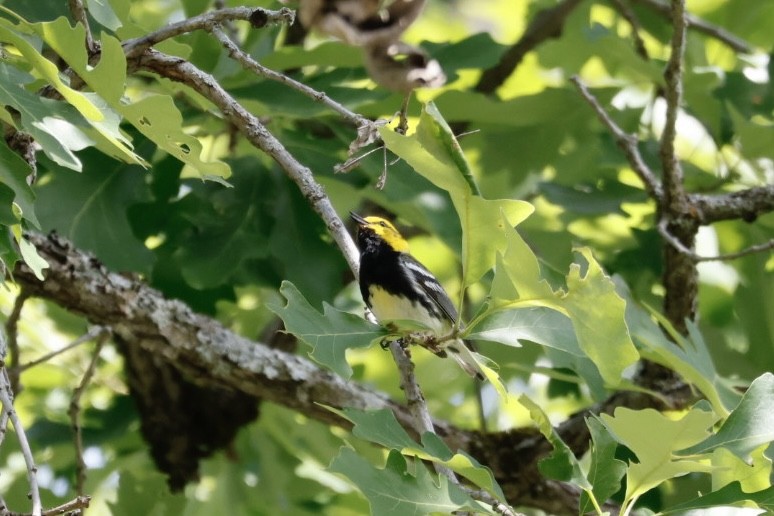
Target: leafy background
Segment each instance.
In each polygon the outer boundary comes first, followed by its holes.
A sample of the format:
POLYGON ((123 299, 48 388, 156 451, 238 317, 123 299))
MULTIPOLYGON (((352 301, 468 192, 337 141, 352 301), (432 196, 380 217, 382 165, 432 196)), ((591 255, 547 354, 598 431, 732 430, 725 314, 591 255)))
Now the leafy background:
MULTIPOLYGON (((550 1, 431 2, 405 36, 437 57, 450 81, 442 89, 419 91, 410 106, 412 134, 404 137, 383 129, 391 161, 384 190, 373 188, 385 162, 379 150, 346 175, 332 172, 344 160, 355 131, 320 104, 238 67, 207 32, 187 34, 158 46, 208 72, 257 117, 323 185, 339 215, 349 211, 389 213, 409 234, 413 253, 438 275, 455 300, 465 291, 464 313, 482 353, 497 363, 505 394, 496 381, 483 387, 484 415, 489 431, 535 425, 554 447, 540 472, 585 490, 580 505, 590 511, 609 498, 629 509, 671 512, 749 500, 770 508, 771 377, 774 335, 774 259, 770 252, 700 265, 699 315, 690 335, 671 343, 659 329, 662 263, 655 209, 614 140, 567 79, 578 73, 625 131, 637 134, 645 161, 659 171, 658 140, 663 123, 663 102, 656 96, 669 50, 669 22, 643 3, 631 2, 649 59, 637 55, 629 25, 611 2, 580 2, 565 21, 560 37, 545 41, 529 53, 493 98, 473 90, 481 71, 492 66, 550 1), (638 355, 678 371, 707 401, 674 413, 625 409, 587 420, 594 443, 589 453, 578 459, 550 427, 573 413, 626 388, 638 355), (444 147, 444 123, 454 132, 476 130, 459 140, 482 197, 468 191, 455 149, 444 147), (500 211, 519 233, 488 229, 506 225, 500 211)), ((0 222, 9 228, 0 248, 9 269, 25 252, 20 228, 59 232, 111 269, 134 276, 250 338, 265 340, 278 312, 299 341, 297 350, 339 373, 403 400, 394 363, 376 344, 382 330, 363 326, 361 300, 345 261, 307 200, 274 162, 237 135, 208 101, 187 87, 145 74, 128 74, 120 43, 212 7, 202 0, 87 2, 104 57, 95 68, 87 68, 82 28, 72 28, 64 2, 6 1, 0 31, 5 50, 0 67, 2 121, 32 135, 39 145, 36 183, 28 188, 26 163, 0 143, 0 222), (364 335, 332 353, 315 339, 347 332, 353 326, 364 335), (62 82, 54 63, 69 65, 87 83, 82 93, 62 82), (50 84, 65 100, 44 99, 36 92, 50 84), (307 327, 316 316, 324 329, 307 327)), ((201 463, 200 480, 171 493, 139 433, 139 419, 123 375, 122 354, 108 344, 83 400, 88 492, 94 514, 208 514, 225 506, 234 514, 305 514, 418 513, 477 507, 465 494, 424 468, 418 458, 441 463, 500 497, 499 486, 475 459, 437 444, 380 435, 387 428, 401 429, 386 415, 345 414, 356 426, 351 434, 278 406, 262 403, 260 418, 241 429, 231 446, 201 463)), ((756 51, 747 56, 702 33, 689 31, 685 65, 685 108, 678 122, 678 151, 691 192, 725 192, 772 182, 772 89, 769 80, 774 10, 766 2, 688 2, 689 12, 744 38, 756 51)), ((237 23, 241 47, 266 66, 291 75, 364 116, 390 118, 402 100, 369 81, 358 49, 311 34, 301 46, 283 44, 287 29, 277 24, 258 30, 237 23)), ((45 507, 73 498, 75 462, 66 406, 90 359, 89 343, 23 373, 16 404, 36 454, 45 507)), ((466 428, 480 427, 474 385, 449 362, 416 350, 417 374, 433 416, 466 428)), ((85 332, 85 321, 39 299, 25 303, 19 334, 23 363, 59 347, 85 332)), ((701 230, 696 248, 702 254, 733 252, 767 239, 774 231, 774 215, 768 212, 752 222, 726 221, 701 230)), ((9 508, 28 506, 25 468, 15 440, 7 438, 0 449, 0 491, 9 508)), ((18 290, 11 281, 2 295, 3 314, 10 314, 18 290)), ((253 2, 277 9, 277 2, 253 2)))

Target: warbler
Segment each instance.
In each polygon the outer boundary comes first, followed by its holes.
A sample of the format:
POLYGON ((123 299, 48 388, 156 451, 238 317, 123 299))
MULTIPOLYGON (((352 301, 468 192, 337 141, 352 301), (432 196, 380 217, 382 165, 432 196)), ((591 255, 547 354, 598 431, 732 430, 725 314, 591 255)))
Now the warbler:
POLYGON ((366 304, 377 320, 383 323, 398 324, 402 321, 414 321, 427 328, 414 333, 420 336, 419 343, 437 355, 444 357, 449 353, 469 375, 482 379, 484 375, 473 351, 458 337, 442 341, 437 340, 450 336, 458 320, 458 314, 447 293, 432 273, 409 253, 409 245, 392 223, 382 218, 374 216, 363 217, 351 212, 351 218, 358 224, 357 239, 360 252, 360 266, 359 281, 361 293, 366 304))

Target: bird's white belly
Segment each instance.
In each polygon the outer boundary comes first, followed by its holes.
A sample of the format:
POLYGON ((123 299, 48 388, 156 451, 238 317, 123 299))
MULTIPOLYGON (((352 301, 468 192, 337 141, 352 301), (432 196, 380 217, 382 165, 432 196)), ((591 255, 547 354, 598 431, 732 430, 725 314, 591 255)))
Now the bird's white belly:
POLYGON ((368 288, 371 295, 371 310, 374 316, 382 323, 395 321, 400 328, 400 321, 415 321, 422 326, 430 329, 438 336, 442 336, 450 331, 450 325, 444 320, 440 320, 431 316, 427 309, 418 302, 412 302, 404 297, 396 297, 379 287, 372 285, 368 288))

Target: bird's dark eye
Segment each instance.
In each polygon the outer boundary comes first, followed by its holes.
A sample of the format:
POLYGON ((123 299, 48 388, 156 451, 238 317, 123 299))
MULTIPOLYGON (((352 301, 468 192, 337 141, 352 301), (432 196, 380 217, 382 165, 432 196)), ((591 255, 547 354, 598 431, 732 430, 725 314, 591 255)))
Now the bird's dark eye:
POLYGON ((384 221, 380 221, 379 224, 381 227, 385 227, 386 229, 387 225, 384 221))

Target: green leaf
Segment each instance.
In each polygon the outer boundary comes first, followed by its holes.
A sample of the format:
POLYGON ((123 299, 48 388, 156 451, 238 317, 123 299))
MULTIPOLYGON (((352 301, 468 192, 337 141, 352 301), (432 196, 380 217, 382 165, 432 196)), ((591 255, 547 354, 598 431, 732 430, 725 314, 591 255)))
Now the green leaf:
POLYGON ((770 443, 766 443, 751 452, 749 461, 745 461, 726 448, 716 448, 712 453, 711 461, 715 470, 712 475, 712 483, 714 490, 733 482, 738 481, 746 492, 753 492, 765 489, 771 485, 772 460, 765 455, 770 443))
MULTIPOLYGON (((504 101, 482 94, 468 91, 448 90, 434 100, 447 121, 467 121, 471 123, 484 123, 516 127, 538 127, 546 124, 553 125, 558 119, 563 126, 570 124, 576 118, 585 116, 587 107, 578 98, 576 91, 568 89, 547 89, 538 94, 520 96, 504 101)), ((608 92, 595 90, 598 100, 604 104, 613 95, 613 89, 608 92)))
POLYGON ((494 311, 475 324, 471 331, 465 333, 465 338, 473 340, 485 340, 517 347, 521 346, 520 340, 525 339, 546 346, 570 353, 577 356, 585 356, 579 345, 570 319, 558 311, 544 307, 513 308, 494 311))
POLYGON ((463 508, 482 510, 467 494, 458 487, 450 483, 446 477, 431 474, 422 463, 412 463, 412 472, 405 457, 396 451, 391 451, 383 470, 374 467, 350 448, 342 447, 338 456, 333 459, 329 469, 348 478, 368 498, 371 508, 371 514, 403 516, 417 516, 436 512, 448 514, 463 508))
POLYGON ((452 196, 455 207, 460 215, 463 233, 462 249, 463 271, 463 285, 467 287, 476 282, 495 265, 498 252, 502 252, 507 244, 505 233, 528 217, 534 210, 532 205, 523 201, 503 199, 499 200, 487 200, 480 197, 469 196, 459 199, 452 196))
POLYGON ((87 0, 88 13, 98 22, 105 27, 113 31, 119 29, 122 25, 121 21, 117 17, 110 4, 109 0, 87 0))
MULTIPOLYGON (((32 136, 49 158, 61 165, 76 170, 81 171, 81 164, 77 157, 72 152, 90 144, 90 140, 78 129, 72 130, 75 125, 66 117, 59 103, 48 99, 44 99, 26 90, 23 85, 34 80, 32 76, 4 63, 0 63, 0 103, 6 106, 11 106, 19 112, 18 124, 20 129, 32 136), (62 125, 67 125, 70 130, 62 132, 62 125)), ((16 125, 10 118, 7 122, 16 125)))
POLYGON ((49 264, 38 254, 37 249, 24 238, 21 234, 21 228, 17 226, 16 237, 21 257, 27 266, 31 269, 38 280, 44 281, 43 269, 49 268, 49 264))
POLYGON ((732 106, 728 106, 728 110, 734 126, 736 135, 739 139, 741 144, 743 154, 748 158, 774 158, 774 149, 772 149, 771 142, 774 137, 774 126, 770 123, 766 125, 753 121, 742 115, 732 106))
MULTIPOLYGON (((59 75, 59 71, 54 63, 48 60, 23 36, 18 32, 19 28, 7 20, 0 17, 0 40, 14 45, 30 65, 45 79, 71 104, 89 121, 99 121, 103 119, 103 114, 97 107, 92 104, 84 94, 71 88, 63 82, 59 75)), ((76 41, 82 44, 84 33, 83 27, 75 34, 82 36, 76 41)))
POLYGON ((703 441, 681 450, 679 455, 689 455, 707 453, 722 447, 727 449, 744 460, 749 460, 750 453, 760 446, 774 440, 774 373, 765 373, 754 380, 743 396, 738 405, 723 423, 718 431, 703 441))
POLYGON ((193 197, 188 199, 183 215, 196 229, 175 252, 175 258, 187 283, 197 289, 215 288, 226 283, 252 259, 268 256, 268 223, 262 202, 268 186, 268 175, 265 169, 254 164, 244 164, 251 167, 250 173, 240 173, 235 179, 233 189, 217 184, 197 185, 196 193, 204 202, 195 204, 193 197))
MULTIPOLYGON (((183 130, 185 125, 182 115, 168 95, 148 95, 130 104, 122 102, 126 79, 126 59, 119 39, 102 34, 102 56, 98 64, 92 68, 88 63, 88 57, 83 43, 84 31, 82 26, 71 27, 66 19, 60 18, 55 21, 31 25, 54 50, 58 52, 88 85, 106 102, 105 111, 108 107, 121 115, 145 136, 161 148, 181 161, 191 166, 203 178, 226 178, 231 174, 228 165, 220 161, 204 161, 202 154, 203 148, 200 141, 183 130)), ((97 129, 120 149, 129 144, 122 136, 114 131, 97 124, 97 129)), ((127 151, 122 157, 141 163, 140 159, 127 151)))
POLYGON ((60 170, 50 176, 50 180, 42 183, 37 190, 38 199, 36 207, 42 228, 46 231, 56 230, 80 248, 94 252, 103 263, 114 270, 148 272, 153 258, 151 252, 135 236, 129 223, 127 211, 130 206, 146 199, 147 194, 145 185, 146 171, 139 167, 123 164, 93 150, 88 150, 81 153, 85 166, 83 174, 75 174, 60 170))
POLYGON ((131 104, 122 107, 120 113, 144 135, 164 150, 181 161, 189 165, 204 179, 223 178, 228 178, 231 173, 229 166, 221 161, 204 161, 202 154, 203 150, 201 142, 195 137, 183 132, 184 122, 182 115, 170 97, 166 95, 151 95, 131 104))
POLYGON ((567 444, 563 441, 554 428, 545 412, 533 401, 527 395, 523 394, 518 398, 519 403, 529 410, 532 421, 536 423, 540 432, 551 444, 553 448, 553 453, 539 462, 539 470, 548 478, 572 483, 587 491, 592 490, 593 486, 583 473, 580 463, 567 444))
POLYGON ((639 356, 630 336, 625 318, 626 302, 616 293, 614 285, 587 248, 577 250, 587 261, 586 275, 581 276, 581 267, 576 264, 572 264, 567 279, 568 292, 561 301, 561 305, 569 316, 574 326, 580 347, 592 360, 599 370, 601 375, 609 385, 617 385, 621 380, 623 371, 638 360, 639 356))
MULTIPOLYGON (((591 451, 591 461, 588 473, 588 479, 593 486, 592 493, 599 505, 607 500, 620 489, 622 479, 626 473, 627 464, 615 458, 616 449, 618 445, 602 423, 596 416, 585 419, 590 432, 592 440, 591 451)), ((595 509, 588 493, 584 491, 581 495, 579 514, 585 514, 595 509)))
POLYGON ((443 441, 435 434, 427 432, 422 435, 422 445, 415 442, 398 422, 393 412, 388 409, 366 411, 355 409, 346 408, 342 411, 330 409, 354 423, 353 434, 358 437, 400 452, 405 455, 441 464, 451 469, 456 473, 466 478, 477 486, 490 492, 501 500, 505 501, 504 495, 490 470, 482 465, 475 459, 461 450, 454 454, 443 441))
MULTIPOLYGON (((123 92, 126 74, 125 59, 120 42, 114 38, 105 36, 102 43, 102 57, 97 65, 92 68, 88 64, 88 58, 84 44, 85 30, 81 24, 71 27, 66 18, 60 17, 56 21, 30 24, 22 20, 18 27, 5 20, 0 20, 0 39, 13 44, 42 77, 46 79, 64 98, 67 102, 76 108, 98 136, 104 146, 102 150, 126 162, 145 165, 144 161, 132 151, 130 142, 119 129, 120 118, 114 112, 120 110, 120 99, 123 92), (86 83, 94 89, 95 93, 81 93, 64 84, 55 65, 44 57, 18 31, 35 32, 70 65, 86 83)), ((68 137, 68 133, 59 128, 59 132, 53 132, 58 140, 68 137)), ((71 168, 78 168, 70 158, 71 168)))
POLYGON ((727 416, 732 407, 739 402, 740 396, 727 381, 718 374, 704 340, 692 322, 688 322, 689 333, 688 337, 681 335, 664 316, 654 310, 650 311, 656 322, 640 307, 632 299, 627 287, 619 281, 617 288, 627 301, 626 319, 633 337, 639 346, 643 357, 663 365, 677 372, 686 380, 697 387, 712 405, 715 412, 722 417, 727 416), (661 328, 665 328, 674 342, 668 339, 661 328))
POLYGON ((339 68, 346 67, 355 67, 362 66, 363 60, 361 51, 353 46, 338 42, 327 41, 320 44, 311 49, 298 46, 284 46, 277 49, 272 53, 262 58, 261 63, 266 67, 277 70, 293 69, 311 65, 322 67, 330 66, 339 68))
POLYGON ((697 460, 683 459, 676 456, 675 451, 704 440, 716 419, 714 413, 693 407, 681 419, 672 419, 652 409, 636 410, 620 407, 615 410, 614 415, 601 414, 601 420, 616 440, 629 448, 636 456, 639 462, 630 464, 627 474, 626 500, 631 501, 665 481, 692 472, 711 472, 712 467, 697 460))
POLYGON ((393 412, 389 409, 371 410, 362 410, 350 408, 346 408, 342 410, 331 409, 353 423, 353 435, 388 448, 400 451, 407 448, 409 449, 417 447, 417 444, 397 421, 393 412))
POLYGON ((752 502, 758 505, 761 509, 765 509, 769 513, 774 512, 774 486, 758 491, 749 493, 742 490, 740 482, 733 482, 716 491, 700 496, 692 500, 685 502, 664 509, 658 513, 663 515, 674 514, 687 514, 694 510, 709 509, 714 509, 725 506, 738 506, 744 502, 752 502))
POLYGON ((287 331, 312 347, 310 355, 317 362, 328 367, 347 380, 352 376, 352 370, 346 360, 346 349, 368 347, 374 340, 383 338, 387 334, 384 329, 352 314, 337 310, 324 302, 322 315, 310 305, 294 285, 284 280, 279 290, 288 302, 283 306, 269 303, 268 308, 283 320, 287 331))
POLYGON ((4 141, 0 143, 0 182, 12 190, 14 195, 13 201, 21 210, 22 217, 31 223, 36 227, 39 227, 39 223, 35 214, 34 206, 35 198, 31 188, 27 183, 26 178, 30 171, 29 165, 18 155, 9 148, 4 141))
POLYGON ((505 230, 506 247, 504 252, 499 255, 491 288, 490 295, 496 307, 504 303, 508 304, 517 299, 523 300, 538 299, 552 299, 555 295, 549 284, 542 276, 537 256, 522 238, 518 231, 505 230))
POLYGON ((434 105, 429 104, 423 113, 416 133, 411 136, 400 135, 385 127, 379 130, 388 148, 402 158, 419 173, 438 187, 448 192, 460 218, 462 235, 463 286, 467 287, 477 281, 495 265, 497 252, 502 252, 506 248, 505 226, 513 227, 530 215, 534 209, 528 202, 508 199, 487 200, 476 195, 471 171, 449 127, 441 118, 434 105))

